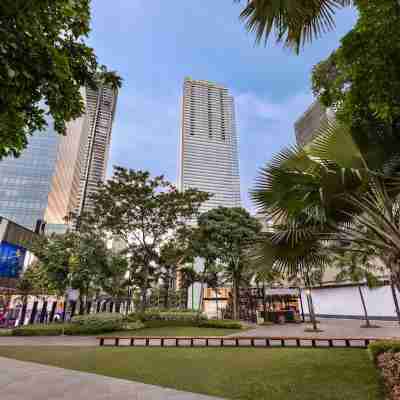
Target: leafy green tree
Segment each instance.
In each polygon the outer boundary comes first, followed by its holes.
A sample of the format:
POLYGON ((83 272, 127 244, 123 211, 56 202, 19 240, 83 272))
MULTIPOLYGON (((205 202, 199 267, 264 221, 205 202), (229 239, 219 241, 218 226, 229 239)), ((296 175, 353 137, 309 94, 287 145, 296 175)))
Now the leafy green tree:
POLYGON ((89 296, 93 290, 96 290, 96 283, 99 277, 107 266, 108 252, 103 239, 93 234, 71 231, 61 235, 41 236, 28 245, 30 250, 39 259, 41 277, 46 279, 47 285, 50 290, 54 290, 59 295, 66 296, 69 288, 75 289, 79 290, 80 300, 82 305, 84 298, 89 296))
POLYGON ((84 105, 79 89, 84 85, 95 86, 101 82, 118 88, 121 84, 121 79, 114 73, 99 65, 93 50, 83 42, 90 32, 90 0, 76 0, 72 1, 58 0, 2 0, 0 6, 0 158, 10 155, 17 156, 27 146, 27 137, 35 131, 45 129, 50 118, 53 122, 55 131, 64 135, 66 122, 83 115, 84 105))
MULTIPOLYGON (((184 292, 184 296, 183 296, 186 301, 184 305, 182 305, 186 308, 188 304, 189 294, 189 289, 192 285, 192 289, 194 284, 195 283, 201 281, 198 274, 194 268, 193 269, 193 265, 187 266, 189 265, 185 265, 181 267, 180 267, 177 273, 179 277, 181 290, 184 292)), ((193 297, 195 296, 192 296, 192 308, 194 308, 193 297)))
POLYGON ((185 228, 188 221, 197 215, 200 205, 209 198, 208 194, 191 188, 182 193, 162 176, 151 177, 149 172, 130 170, 120 167, 115 167, 114 176, 103 185, 99 189, 93 197, 95 206, 93 214, 94 222, 100 229, 108 231, 120 238, 125 242, 130 264, 130 268, 135 269, 136 276, 140 277, 141 299, 141 310, 146 309, 147 297, 147 292, 150 286, 150 282, 160 263, 160 252, 161 246, 167 246, 168 242, 174 241, 179 231, 185 228))
MULTIPOLYGON (((335 27, 335 22, 334 17, 336 9, 360 3, 359 1, 345 0, 299 0, 295 1, 281 0, 247 0, 247 4, 241 14, 241 18, 246 22, 246 26, 249 31, 255 31, 257 42, 268 39, 272 31, 278 42, 283 42, 287 46, 293 48, 298 52, 301 46, 335 27)), ((242 0, 234 0, 239 2, 242 0)))
POLYGON ((386 168, 393 168, 389 162, 394 156, 398 156, 398 144, 400 133, 400 72, 398 66, 400 62, 400 5, 398 1, 390 0, 375 1, 363 0, 357 0, 359 18, 354 28, 342 38, 340 47, 326 60, 317 65, 314 69, 312 79, 314 92, 324 106, 333 108, 336 112, 336 118, 348 126, 352 135, 353 139, 364 154, 368 154, 369 168, 378 169, 382 167, 382 158, 386 158, 387 164, 386 168), (391 146, 383 145, 389 141, 393 142, 391 146))
POLYGON ((198 251, 196 255, 205 259, 205 271, 218 260, 220 264, 224 266, 224 273, 229 279, 233 287, 233 313, 234 319, 239 319, 239 289, 241 285, 245 280, 248 265, 246 261, 248 249, 256 240, 261 228, 261 224, 244 209, 238 207, 234 208, 218 207, 202 214, 198 219, 198 234, 194 244, 198 251))
POLYGON ((193 260, 192 253, 190 246, 192 230, 190 227, 182 227, 179 231, 177 236, 170 240, 163 243, 160 247, 158 265, 158 278, 161 279, 163 288, 163 294, 164 308, 169 308, 169 297, 170 289, 173 285, 173 282, 176 281, 179 267, 193 260))

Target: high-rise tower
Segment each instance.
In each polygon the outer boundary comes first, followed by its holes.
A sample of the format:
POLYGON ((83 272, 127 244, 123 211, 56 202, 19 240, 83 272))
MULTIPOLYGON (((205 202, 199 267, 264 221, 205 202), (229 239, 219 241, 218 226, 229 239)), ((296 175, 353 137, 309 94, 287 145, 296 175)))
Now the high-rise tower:
POLYGON ((19 158, 9 157, 0 161, 0 216, 5 217, 29 229, 35 229, 37 221, 45 221, 50 231, 63 231, 65 227, 65 217, 77 207, 79 187, 79 180, 83 159, 81 149, 87 141, 88 130, 86 117, 84 116, 67 124, 67 131, 65 136, 57 134, 51 127, 51 121, 46 132, 39 132, 30 137, 28 145, 19 158))
POLYGON ((91 206, 90 195, 96 190, 98 183, 104 181, 105 177, 110 146, 112 124, 115 112, 117 91, 103 85, 97 91, 90 88, 82 88, 82 94, 85 104, 85 114, 81 117, 68 123, 65 137, 58 134, 52 129, 50 122, 46 132, 39 132, 30 137, 28 146, 19 158, 10 157, 0 161, 0 215, 30 229, 35 229, 38 220, 46 222, 46 231, 62 233, 66 228, 66 219, 72 212, 80 214, 82 210, 89 211, 91 206))
POLYGON ((184 190, 190 187, 208 192, 214 196, 202 206, 201 211, 205 211, 219 206, 232 207, 240 206, 240 188, 238 158, 238 142, 235 119, 234 101, 227 88, 208 81, 185 78, 183 89, 182 123, 179 154, 179 189, 184 190))
POLYGON ((295 123, 295 129, 296 141, 299 146, 303 146, 313 140, 322 126, 335 118, 335 115, 333 111, 325 107, 316 99, 310 106, 295 123))
POLYGON ((85 212, 90 212, 92 208, 92 203, 91 196, 97 189, 99 182, 104 182, 106 176, 107 166, 109 155, 113 122, 115 114, 118 94, 117 90, 104 85, 95 90, 90 88, 86 88, 85 96, 86 104, 86 114, 88 121, 88 139, 84 148, 84 160, 80 178, 80 186, 77 213, 79 215, 85 212))

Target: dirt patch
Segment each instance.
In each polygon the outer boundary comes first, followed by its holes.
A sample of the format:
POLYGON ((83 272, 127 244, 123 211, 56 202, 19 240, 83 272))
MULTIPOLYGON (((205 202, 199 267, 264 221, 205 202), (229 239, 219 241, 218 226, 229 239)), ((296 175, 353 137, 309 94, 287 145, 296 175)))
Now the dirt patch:
POLYGON ((381 369, 387 390, 391 400, 400 400, 400 353, 389 353, 384 353, 378 356, 377 361, 377 366, 381 369))

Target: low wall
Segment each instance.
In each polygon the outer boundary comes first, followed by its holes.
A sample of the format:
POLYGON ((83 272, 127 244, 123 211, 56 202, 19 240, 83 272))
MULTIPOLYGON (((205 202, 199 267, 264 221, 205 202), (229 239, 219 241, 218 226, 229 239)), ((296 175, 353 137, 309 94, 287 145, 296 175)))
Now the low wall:
MULTIPOLYGON (((337 286, 339 287, 316 288, 312 290, 312 296, 316 314, 321 317, 331 318, 362 319, 364 315, 361 300, 357 286, 337 286)), ((368 313, 371 319, 384 320, 397 320, 395 306, 392 294, 391 287, 388 285, 374 289, 370 289, 366 287, 362 288, 367 308, 368 313)), ((305 314, 309 314, 306 297, 304 291, 302 291, 302 300, 305 314)), ((398 298, 400 302, 400 293, 397 291, 398 298)))

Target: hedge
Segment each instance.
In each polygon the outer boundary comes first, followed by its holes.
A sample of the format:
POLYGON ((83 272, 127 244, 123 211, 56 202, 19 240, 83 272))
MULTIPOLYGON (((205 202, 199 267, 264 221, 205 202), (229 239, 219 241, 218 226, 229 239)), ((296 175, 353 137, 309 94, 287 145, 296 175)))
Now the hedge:
POLYGON ((59 324, 53 323, 55 324, 43 325, 31 325, 23 326, 16 328, 12 330, 12 335, 15 336, 57 336, 62 334, 63 329, 67 328, 72 324, 59 324))
POLYGON ((110 332, 123 329, 124 321, 122 315, 117 313, 100 313, 96 314, 92 314, 80 316, 73 317, 71 321, 71 334, 95 333, 110 332))
POLYGON ((169 311, 171 310, 163 311, 149 310, 143 313, 133 313, 129 314, 127 318, 128 322, 143 321, 141 322, 158 321, 178 321, 184 323, 191 322, 192 324, 201 321, 206 321, 207 317, 203 314, 197 312, 189 311, 169 311))
POLYGON ((123 316, 119 314, 102 313, 73 317, 70 323, 61 324, 59 323, 54 323, 46 325, 29 325, 20 327, 13 329, 12 334, 14 336, 55 336, 63 334, 68 335, 78 335, 93 334, 109 332, 120 330, 122 330, 124 326, 123 316))
POLYGON ((400 341, 390 340, 379 340, 374 342, 373 342, 368 346, 368 350, 370 355, 372 359, 376 362, 379 355, 383 353, 399 353, 400 351, 400 341))
POLYGON ((205 321, 201 321, 199 324, 200 327, 210 328, 233 329, 242 329, 243 326, 240 322, 232 320, 209 320, 205 321))

